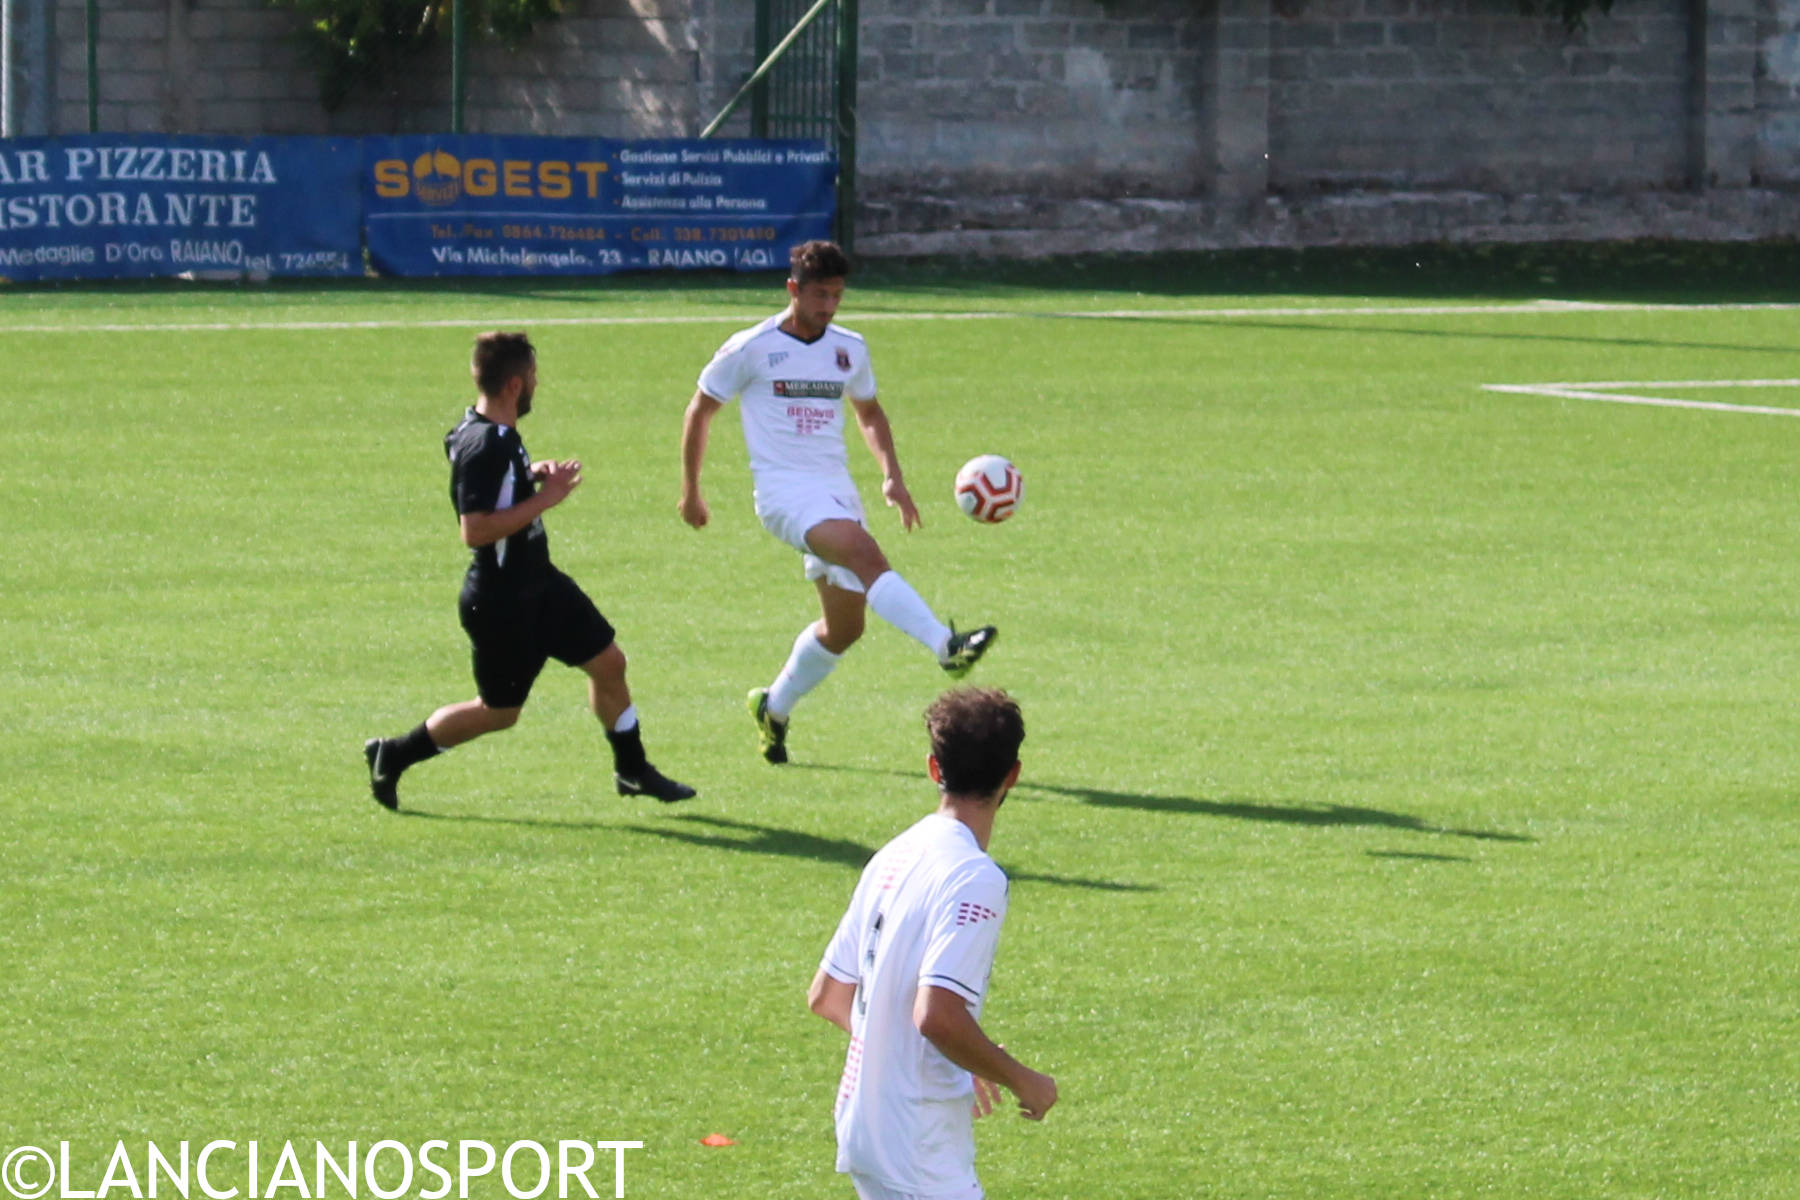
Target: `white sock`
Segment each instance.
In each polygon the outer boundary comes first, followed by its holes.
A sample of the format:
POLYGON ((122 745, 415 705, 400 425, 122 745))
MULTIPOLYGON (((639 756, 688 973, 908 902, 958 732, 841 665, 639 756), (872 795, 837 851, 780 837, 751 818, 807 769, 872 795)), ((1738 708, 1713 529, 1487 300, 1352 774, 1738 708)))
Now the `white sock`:
POLYGON ((624 710, 613 725, 612 732, 623 733, 628 731, 637 725, 639 719, 637 710, 634 702, 624 710))
POLYGON ((789 658, 769 689, 768 712, 777 719, 785 721, 799 700, 828 676, 843 656, 830 652, 819 641, 810 624, 796 638, 789 658))
POLYGON ((951 634, 949 627, 938 620, 924 600, 897 572, 890 570, 881 575, 866 590, 868 606, 885 620, 924 645, 941 660, 946 652, 951 634))

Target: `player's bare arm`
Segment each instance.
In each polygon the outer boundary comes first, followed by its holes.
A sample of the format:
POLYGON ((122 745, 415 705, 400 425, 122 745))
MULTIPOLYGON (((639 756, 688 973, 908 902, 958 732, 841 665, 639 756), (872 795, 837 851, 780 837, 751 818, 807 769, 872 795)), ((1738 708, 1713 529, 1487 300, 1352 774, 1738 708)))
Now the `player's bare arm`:
POLYGON ((683 520, 693 528, 702 528, 709 522, 709 511, 701 491, 700 479, 711 422, 723 403, 702 390, 697 389, 684 414, 681 444, 682 472, 682 486, 678 509, 683 520))
POLYGON ((980 1079, 995 1081, 1013 1092, 1019 1103, 1021 1116, 1040 1121, 1058 1098, 1054 1078, 1026 1067, 986 1036, 962 997, 947 989, 924 984, 917 991, 912 1018, 920 1033, 951 1061, 980 1079))
POLYGON ((902 516, 903 528, 908 531, 921 525, 922 518, 904 483, 890 424, 878 400, 872 399, 851 401, 862 436, 883 472, 882 494, 888 506, 897 508, 902 516))
POLYGON ((561 503, 581 481, 581 465, 573 459, 560 462, 545 461, 533 464, 533 474, 540 479, 540 488, 533 496, 507 508, 484 512, 462 514, 459 521, 462 540, 466 547, 474 548, 500 541, 524 529, 545 512, 561 503))
POLYGON ((817 973, 808 990, 808 1006, 812 1012, 842 1029, 846 1033, 850 1033, 855 984, 837 979, 822 967, 817 973))

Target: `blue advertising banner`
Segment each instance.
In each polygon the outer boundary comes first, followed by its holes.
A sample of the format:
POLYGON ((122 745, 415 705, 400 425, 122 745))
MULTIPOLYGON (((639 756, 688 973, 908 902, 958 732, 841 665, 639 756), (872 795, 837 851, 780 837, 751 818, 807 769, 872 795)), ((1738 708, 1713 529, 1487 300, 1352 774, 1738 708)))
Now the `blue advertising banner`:
POLYGON ((365 138, 364 206, 370 258, 380 271, 397 275, 591 275, 623 270, 714 268, 749 270, 786 266, 788 248, 801 241, 829 237, 835 205, 836 156, 818 141, 646 140, 445 135, 365 138))
POLYGON ((360 145, 357 139, 148 135, 86 135, 0 140, 0 279, 33 280, 234 274, 253 277, 283 275, 348 275, 361 273, 360 145))

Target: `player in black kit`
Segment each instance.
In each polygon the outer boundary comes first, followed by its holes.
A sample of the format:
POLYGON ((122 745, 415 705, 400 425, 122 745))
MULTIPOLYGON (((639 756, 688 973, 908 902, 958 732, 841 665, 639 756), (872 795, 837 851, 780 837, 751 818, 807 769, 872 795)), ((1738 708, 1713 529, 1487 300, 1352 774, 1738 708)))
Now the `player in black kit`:
POLYGON ((694 797, 696 790, 666 777, 647 761, 625 676, 626 660, 611 625, 576 583, 551 563, 541 514, 562 502, 581 481, 581 464, 575 460, 531 462, 516 431, 517 420, 530 412, 537 379, 535 350, 524 333, 489 332, 477 336, 471 366, 480 398, 444 440, 451 467, 451 498, 459 517, 462 541, 474 551, 459 602, 460 620, 472 643, 478 698, 440 708, 401 738, 371 738, 364 746, 373 797, 389 810, 398 807, 397 784, 405 769, 448 748, 515 725, 535 680, 550 656, 589 675, 589 701, 611 744, 617 792, 671 802, 694 797))

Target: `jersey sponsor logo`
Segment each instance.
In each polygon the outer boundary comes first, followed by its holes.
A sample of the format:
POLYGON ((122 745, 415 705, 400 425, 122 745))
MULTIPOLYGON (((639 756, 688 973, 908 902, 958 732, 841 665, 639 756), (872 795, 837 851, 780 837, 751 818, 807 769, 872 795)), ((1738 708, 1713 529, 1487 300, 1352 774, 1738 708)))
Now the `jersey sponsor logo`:
POLYGON ((850 356, 847 350, 841 347, 836 350, 836 363, 839 370, 848 373, 852 368, 852 364, 850 356))
POLYGON ((816 398, 839 399, 843 393, 844 385, 841 381, 795 380, 773 380, 772 387, 775 395, 784 398, 816 398))
POLYGON ((999 918, 1000 913, 985 906, 968 902, 959 902, 956 909, 955 926, 962 926, 976 924, 986 920, 999 918))
POLYGON ((789 404, 785 414, 794 421, 796 433, 809 434, 816 433, 828 427, 836 416, 836 410, 831 408, 823 408, 802 404, 789 404))

